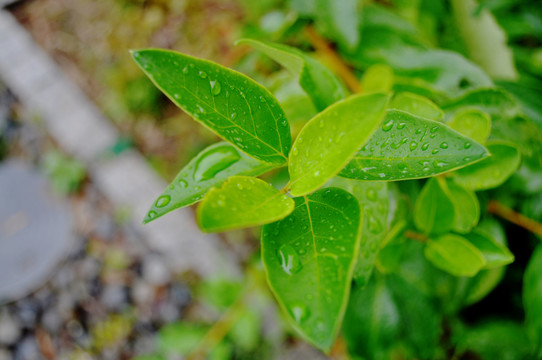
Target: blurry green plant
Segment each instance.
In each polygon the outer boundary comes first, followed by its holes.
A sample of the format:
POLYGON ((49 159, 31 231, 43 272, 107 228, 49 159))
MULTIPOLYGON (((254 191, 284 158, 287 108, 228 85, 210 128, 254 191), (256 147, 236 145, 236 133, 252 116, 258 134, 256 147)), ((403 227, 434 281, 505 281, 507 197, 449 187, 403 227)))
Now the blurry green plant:
POLYGON ((86 169, 83 164, 55 150, 50 150, 44 156, 42 162, 42 166, 49 177, 53 187, 57 191, 62 194, 69 194, 77 191, 86 176, 86 169))
MULTIPOLYGON (((542 191, 542 135, 535 117, 542 116, 539 106, 519 100, 494 82, 491 77, 507 81, 506 90, 516 84, 517 69, 495 18, 484 8, 469 0, 439 3, 393 1, 392 11, 377 4, 364 5, 362 12, 355 0, 335 2, 290 0, 289 6, 299 17, 292 27, 309 24, 305 33, 317 52, 317 58, 287 45, 252 39, 241 40, 281 64, 292 75, 283 87, 275 87, 282 101, 249 77, 212 62, 167 50, 151 49, 132 51, 134 60, 161 91, 189 115, 227 141, 209 146, 187 164, 152 205, 143 223, 151 222, 171 211, 201 201, 196 218, 201 230, 216 232, 262 225, 261 256, 270 288, 289 322, 301 337, 326 352, 331 351, 340 330, 352 358, 381 359, 460 357, 471 352, 491 360, 497 352, 511 359, 542 356, 542 280, 540 246, 521 238, 528 255, 538 246, 526 269, 523 291, 526 327, 514 321, 491 321, 474 326, 463 323, 460 311, 484 299, 504 279, 506 266, 515 260, 502 225, 493 215, 498 215, 542 236, 542 225, 510 209, 542 191), (452 11, 463 38, 480 31, 462 47, 453 42, 455 48, 477 61, 481 68, 457 51, 435 49, 439 24, 454 21, 444 16, 446 9, 452 11), (289 182, 277 188, 256 177, 275 169, 287 169, 289 182), (302 114, 305 98, 313 105, 307 108, 310 119, 295 118, 302 123, 293 143, 290 124, 285 113, 302 114), (474 51, 485 41, 495 44, 499 56, 474 51), (335 51, 326 41, 337 44, 335 51), (299 101, 290 102, 288 93, 299 101)), ((173 339, 189 339, 186 325, 172 325, 173 339)), ((542 211, 531 208, 531 216, 539 219, 542 211)))

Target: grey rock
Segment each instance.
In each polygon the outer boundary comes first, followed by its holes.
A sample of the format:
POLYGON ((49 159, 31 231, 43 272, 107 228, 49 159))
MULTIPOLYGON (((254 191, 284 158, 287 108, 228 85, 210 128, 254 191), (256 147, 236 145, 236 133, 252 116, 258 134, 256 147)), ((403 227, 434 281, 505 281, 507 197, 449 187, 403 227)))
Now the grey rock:
POLYGON ((121 310, 126 304, 127 300, 126 291, 124 287, 119 285, 108 285, 103 288, 102 293, 100 296, 100 300, 107 309, 114 310, 121 310))
POLYGON ((154 298, 154 294, 155 288, 149 283, 142 280, 135 280, 131 288, 131 294, 133 299, 136 304, 141 305, 147 304, 151 302, 154 298))
POLYGON ((41 323, 44 327, 47 330, 51 333, 57 333, 60 329, 62 325, 62 320, 58 314, 53 310, 46 311, 43 315, 41 321, 41 323))
POLYGON ((5 311, 0 314, 0 343, 6 345, 10 345, 15 343, 19 338, 21 334, 21 328, 22 324, 14 317, 5 311))
POLYGON ((40 354, 39 348, 37 343, 34 337, 27 336, 18 344, 15 353, 15 360, 40 360, 43 358, 40 354))
POLYGON ((162 258, 156 255, 149 255, 144 258, 142 266, 143 276, 145 280, 154 285, 159 286, 163 285, 169 282, 171 276, 170 272, 162 258))

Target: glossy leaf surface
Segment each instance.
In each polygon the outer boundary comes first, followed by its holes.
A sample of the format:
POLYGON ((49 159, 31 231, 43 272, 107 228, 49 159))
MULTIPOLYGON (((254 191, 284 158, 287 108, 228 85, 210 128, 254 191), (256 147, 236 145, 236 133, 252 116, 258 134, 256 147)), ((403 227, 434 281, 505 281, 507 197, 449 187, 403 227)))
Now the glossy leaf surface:
POLYGON ((388 187, 386 182, 362 182, 338 177, 334 177, 329 183, 330 186, 341 188, 355 196, 359 203, 363 213, 363 221, 359 257, 354 272, 354 279, 359 287, 362 288, 367 284, 373 271, 376 257, 377 256, 382 242, 388 231, 388 218, 389 202, 388 187))
POLYGON ((320 349, 329 350, 333 343, 342 320, 348 299, 354 266, 359 252, 359 244, 361 225, 361 212, 357 201, 352 195, 341 189, 335 188, 325 188, 305 197, 295 198, 295 210, 286 218, 263 227, 262 234, 262 257, 270 286, 293 326, 306 339, 320 349))
POLYGON ((450 196, 454 206, 455 212, 455 216, 453 226, 453 230, 454 230, 460 233, 467 233, 478 224, 480 216, 480 205, 478 199, 474 193, 451 181, 447 183, 450 196))
POLYGON ((214 188, 209 191, 198 208, 197 213, 198 224, 201 229, 208 232, 217 232, 241 228, 266 224, 283 218, 292 212, 294 207, 294 201, 274 188, 263 180, 244 176, 233 176, 228 179, 221 188, 214 188))
POLYGON ((238 43, 248 44, 261 51, 282 65, 295 75, 299 77, 299 84, 312 99, 316 108, 322 110, 337 101, 343 99, 346 95, 344 88, 339 79, 328 69, 316 60, 297 49, 285 45, 250 39, 241 39, 238 43))
POLYGON ((339 176, 360 180, 403 180, 427 177, 450 171, 471 164, 489 155, 484 147, 460 134, 441 123, 415 116, 408 113, 396 110, 389 110, 381 126, 341 172, 339 176))
POLYGON ((514 260, 514 256, 506 246, 500 244, 487 233, 479 231, 474 231, 464 236, 474 245, 474 246, 480 250, 486 262, 485 268, 493 268, 503 266, 512 263, 514 260))
POLYGON ((446 234, 429 241, 425 249, 425 255, 427 259, 433 263, 433 265, 455 276, 475 276, 485 265, 485 261, 481 252, 466 239, 460 236, 452 234, 446 234))
POLYGON ((420 117, 437 121, 441 120, 444 115, 443 111, 434 103, 427 98, 416 94, 405 92, 400 92, 391 100, 390 108, 404 111, 417 116, 420 117))
POLYGON ((269 91, 251 79, 239 73, 212 62, 196 58, 173 51, 153 49, 133 51, 132 57, 154 84, 178 106, 198 121, 254 158, 267 162, 279 165, 285 164, 291 143, 290 128, 283 111, 277 101, 269 91))
POLYGON ((442 179, 432 178, 427 181, 416 201, 414 212, 414 221, 418 229, 426 233, 443 233, 449 231, 454 226, 455 213, 455 209, 448 189, 445 182, 442 179))
POLYGON ((345 100, 338 102, 327 108, 308 122, 299 134, 292 148, 289 167, 291 186, 291 192, 293 196, 299 196, 307 194, 317 189, 323 185, 343 168, 357 151, 370 137, 376 130, 382 120, 388 100, 387 96, 380 94, 371 94, 367 95, 354 95, 345 100))
POLYGON ((521 159, 519 151, 516 147, 509 143, 499 142, 491 142, 487 144, 487 148, 491 154, 491 156, 477 163, 457 171, 454 175, 455 181, 466 188, 474 190, 484 190, 496 187, 500 185, 505 181, 515 172, 519 165, 521 159))
POLYGON ((187 206, 200 201, 210 188, 219 186, 231 176, 238 175, 257 176, 275 167, 274 165, 253 159, 226 142, 221 142, 212 145, 203 150, 182 169, 175 178, 152 205, 143 222, 147 223, 176 209, 187 206))
POLYGON ((455 115, 448 125, 455 130, 464 135, 482 144, 487 140, 491 130, 491 118, 485 113, 475 109, 460 111, 455 115))

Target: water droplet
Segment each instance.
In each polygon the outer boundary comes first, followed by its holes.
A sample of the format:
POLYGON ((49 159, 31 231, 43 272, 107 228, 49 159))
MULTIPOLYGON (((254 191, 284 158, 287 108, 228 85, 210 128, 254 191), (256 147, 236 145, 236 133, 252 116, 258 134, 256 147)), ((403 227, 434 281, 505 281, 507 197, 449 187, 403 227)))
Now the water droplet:
POLYGON ((294 319, 297 323, 300 323, 308 318, 310 314, 305 304, 300 303, 296 303, 292 305, 290 310, 292 315, 294 319))
POLYGON ((158 198, 155 204, 156 207, 161 208, 169 204, 171 197, 168 195, 163 195, 158 198))
POLYGON ((403 129, 406 125, 406 123, 400 123, 397 125, 397 129, 403 129))
POLYGON ((375 201, 377 197, 376 192, 375 190, 370 188, 371 189, 367 189, 366 195, 369 200, 374 201, 375 201))
POLYGON ((466 142, 464 145, 464 147, 465 149, 469 149, 472 145, 470 142, 466 142))
POLYGON ((205 111, 203 107, 198 104, 196 104, 197 107, 199 112, 203 114, 205 113, 205 111))
POLYGON ((419 128, 415 130, 415 134, 421 134, 422 130, 422 129, 419 128))
POLYGON ((439 127, 437 126, 435 126, 431 128, 430 131, 432 133, 436 133, 434 132, 438 131, 439 127))
POLYGON ((413 141, 410 144, 410 150, 413 151, 417 148, 418 144, 417 142, 413 141))
POLYGON ((373 216, 369 214, 368 219, 369 231, 374 234, 378 234, 378 233, 382 232, 382 225, 380 221, 373 216))
POLYGON ((230 118, 233 120, 235 120, 236 116, 237 118, 237 114, 236 112, 232 112, 230 115, 230 118))
POLYGON ((440 148, 445 149, 449 148, 448 147, 448 143, 444 142, 443 142, 440 144, 440 148))
POLYGON ((199 71, 198 76, 199 74, 199 77, 203 79, 206 78, 207 78, 207 74, 203 71, 199 71))
POLYGON ((212 95, 217 96, 221 93, 221 83, 216 80, 214 81, 210 81, 211 91, 212 95))
POLYGON ((157 212, 152 210, 148 212, 147 217, 150 219, 152 219, 156 217, 157 216, 157 212))
POLYGON ((280 247, 279 252, 279 258, 283 271, 289 275, 292 275, 298 272, 302 267, 299 257, 297 253, 293 247, 287 244, 285 244, 280 247))
POLYGON ((437 154, 439 151, 439 149, 433 149, 432 152, 432 154, 437 154))
POLYGON ((429 145, 429 143, 424 143, 422 146, 422 150, 424 150, 424 151, 428 149, 429 145))
POLYGON ((238 183, 237 186, 237 187, 239 190, 243 190, 244 188, 242 184, 238 183))
POLYGON ((188 74, 189 70, 187 66, 185 66, 182 70, 183 74, 188 74))
POLYGON ((204 154, 197 160, 193 176, 195 181, 207 180, 213 178, 217 174, 227 168, 240 159, 240 155, 236 150, 229 146, 225 145, 213 149, 204 154))
POLYGON ((384 124, 383 123, 382 130, 386 132, 392 129, 394 122, 394 120, 389 120, 389 121, 384 124))

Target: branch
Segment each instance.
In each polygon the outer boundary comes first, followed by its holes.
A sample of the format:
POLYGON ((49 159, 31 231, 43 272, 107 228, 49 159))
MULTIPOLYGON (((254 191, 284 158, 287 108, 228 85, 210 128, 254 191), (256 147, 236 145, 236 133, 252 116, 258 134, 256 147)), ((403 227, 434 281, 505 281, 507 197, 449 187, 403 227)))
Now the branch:
POLYGON ((542 224, 523 215, 518 213, 495 200, 491 200, 488 205, 488 212, 496 215, 531 232, 541 237, 542 237, 542 224))
POLYGON ((362 87, 360 81, 354 74, 351 69, 343 60, 323 37, 319 35, 313 27, 309 25, 305 29, 304 31, 311 45, 313 46, 317 53, 321 55, 332 68, 337 75, 341 78, 349 89, 354 93, 362 93, 362 87))

